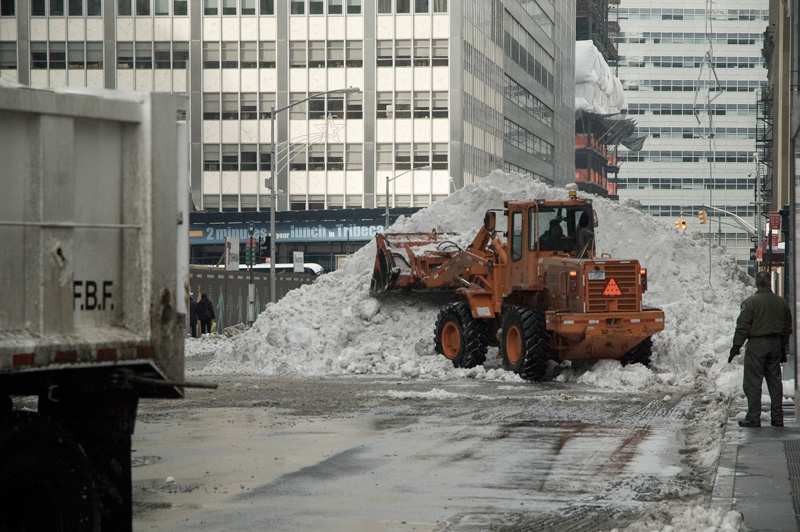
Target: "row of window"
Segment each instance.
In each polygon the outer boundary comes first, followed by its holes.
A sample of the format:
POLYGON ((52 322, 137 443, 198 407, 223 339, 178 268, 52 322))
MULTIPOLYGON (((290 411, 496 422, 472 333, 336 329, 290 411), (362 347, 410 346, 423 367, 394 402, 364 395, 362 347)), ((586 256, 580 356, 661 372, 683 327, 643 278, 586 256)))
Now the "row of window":
POLYGON ((413 12, 419 14, 426 14, 431 12, 436 13, 447 13, 447 0, 378 0, 377 10, 378 14, 411 14, 413 5, 413 12))
POLYGON ((747 163, 752 162, 752 152, 748 151, 677 151, 648 151, 644 150, 637 152, 627 152, 626 156, 626 161, 633 162, 655 162, 672 163, 679 162, 688 163, 707 162, 730 163, 747 163))
POLYGON ((548 91, 552 91, 554 87, 554 68, 555 62, 553 58, 525 29, 508 11, 504 11, 504 38, 503 45, 505 54, 521 67, 537 81, 545 87, 548 91))
POLYGON ((376 45, 376 66, 381 67, 389 67, 394 66, 398 67, 419 66, 447 66, 449 62, 448 57, 448 39, 423 39, 405 40, 399 39, 397 40, 377 40, 376 45))
MULTIPOLYGON (((101 0, 30 0, 31 16, 51 16, 55 17, 72 16, 102 16, 101 4, 101 0)), ((2 4, 10 4, 9 6, 3 5, 0 13, 3 16, 14 15, 13 0, 2 4), (7 13, 10 9, 11 13, 7 13)))
MULTIPOLYGON (((444 91, 414 91, 412 107, 412 92, 396 92, 377 92, 377 109, 376 118, 382 119, 399 118, 445 118, 449 117, 448 104, 448 93, 444 91)), ((208 92, 203 94, 203 117, 207 120, 240 120, 269 119, 271 110, 275 105, 275 93, 270 92, 256 93, 224 93, 208 92)), ((358 93, 349 95, 331 94, 306 101, 308 94, 303 92, 290 93, 290 119, 296 120, 347 119, 363 119, 362 95, 358 93)))
MULTIPOLYGON (((48 42, 30 42, 31 69, 51 69, 55 70, 74 69, 103 70, 103 42, 74 42, 52 41, 48 42)), ((9 64, 9 61, 0 60, 1 65, 9 64)), ((16 63, 16 57, 13 62, 16 63)))
MULTIPOLYGON (((31 16, 102 16, 102 0, 31 0, 31 16)), ((188 0, 116 0, 118 16, 186 16, 188 12, 188 0)), ((203 0, 203 12, 205 16, 275 15, 275 0, 203 0)), ((289 0, 289 11, 291 15, 360 15, 362 11, 362 0, 289 0)), ((447 0, 378 0, 378 13, 411 14, 413 5, 413 13, 447 13, 447 0)), ((0 16, 15 16, 15 0, 0 0, 0 16)))
POLYGON ((84 4, 84 0, 66 0, 66 5, 64 0, 31 0, 31 14, 34 16, 50 16, 54 17, 73 16, 83 17, 84 16, 101 16, 101 0, 87 0, 84 4))
POLYGON ((553 114, 553 110, 538 98, 506 74, 505 77, 505 97, 513 103, 538 120, 548 127, 552 127, 553 114))
MULTIPOLYGON (((341 15, 345 14, 360 15, 362 8, 362 0, 356 0, 319 0, 291 0, 289 5, 290 15, 303 15, 307 13, 311 15, 341 15)), ((219 12, 218 0, 204 0, 204 15, 237 15, 236 6, 236 0, 222 0, 222 10, 219 12)), ((275 10, 274 0, 260 0, 259 7, 259 15, 275 15, 275 10)), ((255 15, 255 8, 253 0, 242 0, 240 14, 245 15, 255 15)))
MULTIPOLYGON (((464 122, 474 125, 479 129, 495 137, 502 138, 502 113, 490 105, 482 99, 477 98, 469 94, 463 95, 462 114, 464 122)), ((473 142, 477 142, 482 139, 473 139, 473 142)))
POLYGON ((395 118, 399 119, 418 118, 447 118, 449 114, 448 91, 413 91, 382 92, 376 92, 376 119, 390 119, 395 118))
MULTIPOLYGON (((102 17, 102 0, 30 0, 31 16, 40 17, 61 17, 65 16, 74 17, 102 17)), ((184 16, 188 14, 188 0, 117 0, 117 16, 132 16, 134 4, 136 14, 142 16, 148 16, 152 14, 158 16, 184 16)), ((14 0, 1 0, 0 5, 0 16, 15 16, 14 0)), ((242 0, 242 2, 253 2, 256 0, 242 0)))
MULTIPOLYGON (((269 119, 272 108, 276 106, 275 93, 270 92, 256 93, 224 93, 208 92, 203 94, 203 118, 207 120, 240 120, 269 119)), ((290 118, 300 120, 339 119, 363 119, 362 97, 360 93, 348 95, 346 100, 341 94, 330 94, 325 97, 316 98, 306 101, 301 101, 308 98, 308 93, 290 93, 290 101, 295 104, 290 111, 290 118)))
POLYGON ((117 68, 121 70, 134 69, 187 69, 189 58, 188 42, 156 42, 138 41, 134 42, 117 42, 117 68))
MULTIPOLYGON (((690 211, 688 208, 680 205, 642 205, 642 211, 652 216, 672 217, 676 218, 680 216, 685 216, 689 212, 693 213, 698 211, 701 207, 697 206, 690 211)), ((756 213, 754 206, 738 205, 725 205, 717 207, 741 217, 754 217, 756 213)))
POLYGON ((763 33, 717 33, 709 34, 703 33, 637 32, 631 33, 621 32, 616 34, 614 39, 617 44, 708 44, 710 39, 711 44, 745 45, 754 45, 763 43, 763 33))
POLYGON ((712 92, 720 91, 733 92, 748 92, 759 91, 763 88, 764 82, 760 81, 732 80, 722 80, 711 82, 707 80, 621 80, 624 89, 630 91, 649 91, 694 92, 700 90, 704 91, 708 90, 712 92))
POLYGON ((548 178, 544 176, 511 163, 503 161, 503 170, 507 173, 517 173, 523 175, 530 175, 533 179, 552 185, 554 180, 548 178))
MULTIPOLYGON (((609 5, 609 12, 617 11, 619 20, 706 20, 706 9, 686 9, 676 8, 672 9, 650 8, 632 8, 616 7, 609 5)), ((714 8, 711 13, 710 20, 766 21, 769 19, 769 10, 759 9, 722 9, 714 8)), ((611 20, 613 15, 609 15, 611 20)))
POLYGON ((507 119, 504 119, 505 130, 504 131, 504 140, 510 144, 542 159, 546 161, 552 161, 554 146, 521 126, 507 119))
POLYGON ((406 170, 430 165, 435 170, 448 170, 448 143, 413 143, 397 143, 393 144, 387 143, 378 143, 376 147, 376 169, 381 171, 406 170))
MULTIPOLYGON (((647 135, 653 138, 678 139, 707 138, 710 133, 709 128, 701 127, 696 128, 690 127, 638 127, 636 132, 640 135, 647 135)), ((755 128, 738 128, 732 127, 726 128, 722 127, 714 129, 714 138, 721 139, 755 139, 756 132, 755 128)))
MULTIPOLYGON (((696 105, 690 104, 658 103, 631 103, 626 106, 628 107, 621 110, 621 114, 636 115, 693 115, 701 110, 696 105)), ((717 116, 755 116, 756 112, 756 104, 713 104, 711 110, 711 114, 717 116)), ((707 112, 704 108, 701 112, 707 112)))
POLYGON ((491 60, 484 54, 478 50, 469 41, 463 41, 464 57, 463 71, 470 73, 476 79, 481 81, 488 87, 492 88, 498 92, 502 91, 503 70, 501 66, 491 60))
POLYGON ((544 32, 548 37, 552 38, 553 34, 554 22, 546 12, 542 9, 537 0, 518 0, 520 4, 536 23, 544 32))
MULTIPOLYGON (((293 41, 289 42, 290 68, 318 68, 363 67, 363 41, 338 41, 293 41)), ((203 68, 259 68, 276 68, 276 45, 275 41, 246 42, 203 42, 203 68)))
MULTIPOLYGON (((290 171, 363 171, 363 144, 349 143, 306 144, 290 143, 287 154, 278 156, 277 165, 286 162, 290 171)), ((393 144, 381 143, 376 145, 376 170, 408 170, 422 166, 430 166, 435 170, 448 170, 448 143, 401 143, 393 144)), ((271 167, 271 144, 203 144, 203 171, 269 171, 271 167)))
POLYGON ((621 179, 618 184, 618 189, 650 189, 673 190, 752 190, 756 184, 754 178, 715 178, 710 184, 707 178, 629 178, 627 179, 621 179))
MULTIPOLYGON (((706 58, 701 56, 656 56, 632 57, 621 56, 617 62, 611 61, 610 66, 617 66, 637 68, 649 67, 672 68, 698 68, 705 62, 706 58)), ((763 58, 759 57, 714 57, 712 65, 716 68, 763 68, 763 58)))
MULTIPOLYGON (((332 144, 290 144, 288 157, 279 157, 278 164, 288 159, 291 170, 336 171, 361 171, 363 167, 362 144, 332 144)), ((203 167, 205 171, 269 171, 271 167, 271 144, 204 144, 203 149, 203 167)))

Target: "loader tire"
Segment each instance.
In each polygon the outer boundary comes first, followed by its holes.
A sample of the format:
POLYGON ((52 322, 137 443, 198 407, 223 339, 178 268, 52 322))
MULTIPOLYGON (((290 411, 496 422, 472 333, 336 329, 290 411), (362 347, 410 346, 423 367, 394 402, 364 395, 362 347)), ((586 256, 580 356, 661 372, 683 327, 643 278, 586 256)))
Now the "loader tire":
POLYGON ((546 327, 545 317, 543 312, 532 307, 524 306, 513 306, 505 310, 502 328, 501 354, 504 368, 520 375, 523 379, 538 381, 544 378, 551 355, 550 340, 546 327))
POLYGON ((649 368, 652 356, 652 338, 648 337, 620 358, 620 361, 623 366, 634 363, 640 363, 649 368))
POLYGON ((484 320, 474 318, 467 302, 454 302, 442 308, 437 318, 435 329, 435 346, 436 352, 451 360, 455 368, 471 368, 485 363, 489 340, 489 330, 488 323, 484 320))
POLYGON ((73 532, 96 532, 100 530, 100 505, 94 480, 93 468, 83 449, 73 436, 56 423, 32 412, 13 412, 2 417, 0 434, 0 530, 12 530, 16 532, 73 532))

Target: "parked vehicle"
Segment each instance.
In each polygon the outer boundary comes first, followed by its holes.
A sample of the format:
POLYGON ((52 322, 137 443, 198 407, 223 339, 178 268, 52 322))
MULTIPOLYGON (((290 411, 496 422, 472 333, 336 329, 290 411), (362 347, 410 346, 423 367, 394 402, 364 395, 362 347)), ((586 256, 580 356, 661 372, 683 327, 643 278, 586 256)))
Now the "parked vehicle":
POLYGON ((188 305, 188 202, 187 185, 188 149, 184 96, 100 91, 96 94, 30 88, 0 83, 0 152, 3 192, 0 196, 0 287, 0 472, 0 530, 28 531, 131 531, 131 440, 139 398, 175 398, 183 396, 185 317, 188 305), (37 409, 20 408, 22 395, 38 397, 37 409))

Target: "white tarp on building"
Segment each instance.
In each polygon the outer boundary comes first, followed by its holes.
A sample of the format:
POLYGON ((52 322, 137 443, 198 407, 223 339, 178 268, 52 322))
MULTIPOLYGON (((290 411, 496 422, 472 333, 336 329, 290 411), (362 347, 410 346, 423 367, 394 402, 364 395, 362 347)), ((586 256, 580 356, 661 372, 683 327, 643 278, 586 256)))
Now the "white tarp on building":
POLYGON ((599 114, 614 114, 619 112, 624 104, 624 95, 620 80, 614 76, 608 65, 592 41, 576 41, 575 76, 575 108, 599 114))

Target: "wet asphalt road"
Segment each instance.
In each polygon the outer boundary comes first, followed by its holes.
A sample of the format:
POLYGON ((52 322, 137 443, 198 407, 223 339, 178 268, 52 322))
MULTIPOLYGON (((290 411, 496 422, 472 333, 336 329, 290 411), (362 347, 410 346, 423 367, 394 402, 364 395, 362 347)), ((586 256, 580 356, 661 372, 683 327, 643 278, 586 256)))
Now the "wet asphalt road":
POLYGON ((219 390, 190 390, 183 401, 142 401, 134 437, 134 530, 203 531, 265 530, 346 531, 611 530, 661 510, 664 503, 695 504, 710 499, 714 472, 695 463, 690 434, 709 402, 690 393, 622 394, 587 386, 559 383, 504 383, 469 380, 448 382, 349 376, 322 378, 218 378, 219 390))

